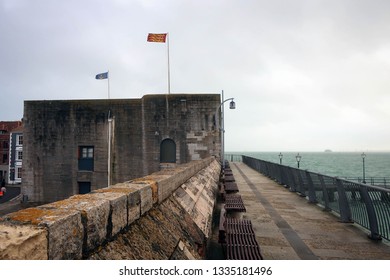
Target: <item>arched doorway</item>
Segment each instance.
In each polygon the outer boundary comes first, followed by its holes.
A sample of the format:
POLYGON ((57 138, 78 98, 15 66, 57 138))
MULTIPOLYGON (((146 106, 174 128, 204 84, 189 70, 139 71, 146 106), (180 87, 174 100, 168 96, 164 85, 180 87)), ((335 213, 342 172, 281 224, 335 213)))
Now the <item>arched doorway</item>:
POLYGON ((176 145, 174 141, 173 140, 168 138, 163 140, 160 145, 160 162, 163 163, 176 163, 176 145))

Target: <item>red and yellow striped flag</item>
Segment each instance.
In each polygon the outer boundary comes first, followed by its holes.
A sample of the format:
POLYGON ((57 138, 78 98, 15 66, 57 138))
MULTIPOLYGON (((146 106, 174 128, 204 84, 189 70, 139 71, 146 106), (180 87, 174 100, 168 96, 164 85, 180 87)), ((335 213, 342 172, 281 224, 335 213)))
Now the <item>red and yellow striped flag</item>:
POLYGON ((167 33, 157 34, 153 33, 149 33, 147 39, 148 42, 150 42, 165 43, 166 41, 166 39, 167 33))

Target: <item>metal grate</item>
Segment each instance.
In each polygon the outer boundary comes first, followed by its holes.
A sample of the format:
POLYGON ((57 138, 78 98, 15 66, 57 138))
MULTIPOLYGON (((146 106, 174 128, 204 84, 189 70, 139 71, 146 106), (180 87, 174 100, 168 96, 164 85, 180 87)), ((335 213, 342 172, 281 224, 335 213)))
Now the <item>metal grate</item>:
POLYGON ((228 260, 262 260, 263 258, 261 254, 260 248, 256 240, 254 231, 253 230, 251 220, 230 218, 227 217, 225 220, 226 240, 226 254, 228 260))
POLYGON ((241 197, 241 195, 235 194, 229 194, 225 196, 225 204, 224 208, 229 212, 231 211, 246 212, 246 210, 245 206, 241 197))

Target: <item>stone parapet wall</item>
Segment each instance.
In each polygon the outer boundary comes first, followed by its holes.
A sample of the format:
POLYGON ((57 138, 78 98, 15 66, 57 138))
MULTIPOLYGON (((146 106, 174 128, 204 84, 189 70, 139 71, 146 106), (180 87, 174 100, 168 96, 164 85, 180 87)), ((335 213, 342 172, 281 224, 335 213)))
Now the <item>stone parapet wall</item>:
POLYGON ((197 176, 193 176, 176 189, 173 196, 179 203, 184 210, 189 214, 191 218, 202 231, 206 238, 208 237, 211 232, 212 220, 212 216, 217 193, 218 186, 217 184, 220 173, 220 164, 216 161, 212 161, 209 168, 205 168, 200 171, 197 176))
MULTIPOLYGON (((187 213, 182 215, 190 217, 203 234, 207 238, 211 221, 210 208, 212 214, 213 204, 213 188, 215 190, 220 170, 220 166, 214 158, 209 158, 180 165, 175 168, 160 171, 147 176, 94 191, 88 194, 73 196, 67 199, 36 207, 24 209, 7 215, 0 219, 0 259, 82 259, 96 253, 97 249, 101 250, 121 235, 129 231, 134 231, 132 227, 133 223, 142 223, 142 217, 146 215, 150 216, 150 210, 157 208, 170 209, 165 206, 161 207, 168 198, 168 205, 175 204, 171 200, 176 200, 187 213), (193 204, 185 205, 185 201, 190 201, 188 189, 200 195, 191 195, 193 204), (179 198, 188 197, 184 200, 179 198)), ((177 243, 175 247, 180 248, 192 242, 179 238, 172 240, 172 244, 177 243)), ((187 250, 197 252, 192 247, 187 250)), ((141 255, 137 258, 149 258, 141 255)), ((185 236, 181 233, 176 236, 185 236)))

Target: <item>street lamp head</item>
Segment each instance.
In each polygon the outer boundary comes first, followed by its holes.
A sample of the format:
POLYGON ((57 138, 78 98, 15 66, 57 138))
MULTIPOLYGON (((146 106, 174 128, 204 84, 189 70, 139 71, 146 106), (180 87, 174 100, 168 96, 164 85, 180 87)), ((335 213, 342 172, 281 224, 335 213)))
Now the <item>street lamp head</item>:
POLYGON ((282 159, 283 157, 283 155, 280 151, 279 158, 282 159))
POLYGON ((364 160, 366 156, 366 154, 364 152, 361 154, 361 156, 364 160))
POLYGON ((299 163, 301 159, 301 155, 300 157, 299 152, 296 156, 297 163, 298 161, 299 163))
POLYGON ((235 109, 236 108, 235 103, 233 100, 230 102, 229 108, 231 109, 235 109))

